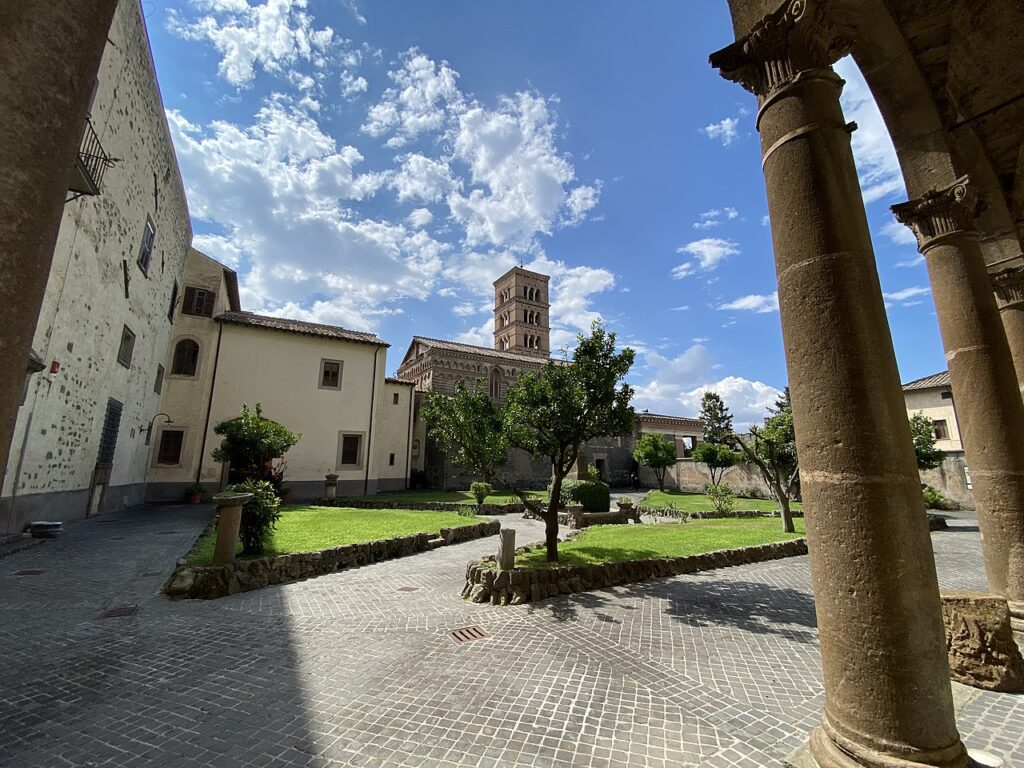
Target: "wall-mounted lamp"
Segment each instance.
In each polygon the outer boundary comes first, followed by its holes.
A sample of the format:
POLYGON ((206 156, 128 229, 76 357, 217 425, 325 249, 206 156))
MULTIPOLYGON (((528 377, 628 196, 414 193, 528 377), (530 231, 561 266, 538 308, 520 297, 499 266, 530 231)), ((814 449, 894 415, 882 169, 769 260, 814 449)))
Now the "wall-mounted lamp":
POLYGON ((144 428, 145 440, 145 445, 150 445, 151 439, 151 433, 156 419, 162 416, 166 418, 166 424, 172 424, 173 422, 169 416, 165 413, 157 413, 150 421, 147 427, 143 428, 141 424, 139 428, 141 434, 144 428))

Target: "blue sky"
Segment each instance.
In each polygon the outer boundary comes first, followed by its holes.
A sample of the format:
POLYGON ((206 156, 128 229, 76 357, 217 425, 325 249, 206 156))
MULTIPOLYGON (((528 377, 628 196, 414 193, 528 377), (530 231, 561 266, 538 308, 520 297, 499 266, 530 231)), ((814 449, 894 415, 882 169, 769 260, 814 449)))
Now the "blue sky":
MULTIPOLYGON (((753 97, 709 68, 706 55, 733 40, 726 4, 655 1, 631 5, 607 2, 428 3, 405 0, 143 0, 157 71, 193 218, 196 247, 240 270, 243 309, 372 330, 391 343, 388 372, 393 372, 413 334, 491 345, 492 280, 516 263, 552 275, 552 347, 564 347, 598 316, 639 354, 632 374, 638 409, 694 415, 703 389, 717 389, 743 424, 760 418, 786 379, 753 97)), ((944 362, 926 272, 909 232, 894 223, 887 206, 906 198, 886 130, 854 65, 840 61, 847 118, 858 122, 854 146, 903 381, 944 369, 944 362)))

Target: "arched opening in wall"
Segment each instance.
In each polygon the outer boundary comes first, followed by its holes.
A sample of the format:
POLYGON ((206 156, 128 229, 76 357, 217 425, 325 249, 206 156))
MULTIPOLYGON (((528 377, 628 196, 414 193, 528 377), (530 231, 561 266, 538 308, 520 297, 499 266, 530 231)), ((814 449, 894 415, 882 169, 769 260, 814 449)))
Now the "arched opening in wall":
POLYGON ((489 379, 489 395, 494 400, 498 400, 501 395, 501 373, 500 369, 496 367, 491 371, 489 379))
POLYGON ((191 339, 182 339, 175 346, 172 364, 171 374, 176 375, 194 377, 197 372, 200 348, 198 343, 191 339))

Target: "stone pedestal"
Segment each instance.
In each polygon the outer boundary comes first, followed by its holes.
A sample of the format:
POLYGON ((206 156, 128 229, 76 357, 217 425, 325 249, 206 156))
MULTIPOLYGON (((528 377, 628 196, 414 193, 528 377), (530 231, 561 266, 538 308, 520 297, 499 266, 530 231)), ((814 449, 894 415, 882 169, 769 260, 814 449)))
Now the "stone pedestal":
POLYGON ((331 499, 336 498, 337 492, 338 474, 327 474, 325 477, 325 487, 324 494, 325 498, 331 499))
POLYGON ((791 389, 826 699, 821 726, 812 733, 810 748, 819 766, 966 766, 968 757, 955 726, 935 566, 903 398, 855 166, 839 97, 843 82, 829 66, 849 49, 845 30, 832 27, 821 2, 794 0, 763 19, 747 37, 712 55, 711 62, 728 79, 741 83, 759 97, 758 125, 773 237, 783 335, 791 389))
POLYGON ((942 593, 942 605, 951 678, 968 686, 996 691, 1024 693, 1024 660, 1014 640, 1006 601, 999 596, 969 591, 948 591, 942 593))
POLYGON ((213 500, 216 505, 218 515, 217 534, 213 561, 214 565, 229 565, 234 562, 238 539, 242 509, 245 503, 253 498, 253 494, 224 492, 213 496, 213 500))
POLYGON ((1007 598, 1015 618, 1024 619, 1020 610, 1024 601, 1024 440, 1024 406, 1012 357, 985 263, 974 221, 975 195, 967 176, 946 188, 934 190, 919 198, 892 208, 898 219, 912 227, 927 263, 967 462, 973 482, 986 569, 990 590, 1007 598))
POLYGON ((515 554, 515 529, 504 528, 499 531, 499 542, 497 556, 497 565, 499 570, 511 570, 514 568, 515 554))

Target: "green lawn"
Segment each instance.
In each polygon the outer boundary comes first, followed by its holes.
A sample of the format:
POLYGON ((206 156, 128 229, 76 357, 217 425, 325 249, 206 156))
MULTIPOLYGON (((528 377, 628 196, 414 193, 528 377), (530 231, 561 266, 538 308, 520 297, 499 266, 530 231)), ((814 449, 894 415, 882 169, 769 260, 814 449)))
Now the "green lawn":
MULTIPOLYGON (((469 491, 446 491, 418 490, 375 495, 360 497, 352 497, 362 500, 393 501, 414 503, 429 502, 444 502, 466 504, 476 504, 476 500, 469 491)), ((485 504, 506 504, 517 503, 520 499, 510 492, 498 491, 486 497, 485 504)), ((526 491, 525 495, 532 499, 548 500, 548 491, 526 491)))
MULTIPOLYGON (((264 556, 317 551, 332 547, 391 538, 421 532, 437 534, 441 528, 451 528, 479 523, 490 519, 482 517, 464 517, 452 512, 400 510, 356 509, 336 507, 296 506, 284 508, 264 556)), ((217 532, 212 530, 198 542, 188 558, 189 565, 211 565, 217 532)))
MULTIPOLYGON (((781 519, 712 519, 677 523, 634 525, 603 525, 585 529, 573 540, 558 543, 559 565, 586 565, 627 560, 686 556, 735 547, 750 546, 793 539, 804 535, 804 522, 801 518, 794 521, 797 533, 791 534, 783 533, 781 519)), ((540 547, 516 557, 516 567, 538 568, 547 566, 544 548, 540 547)))
MULTIPOLYGON (((696 512, 709 511, 713 508, 708 496, 704 494, 669 491, 663 492, 652 489, 640 503, 640 507, 661 508, 671 508, 688 512, 696 512)), ((733 509, 740 510, 775 511, 778 509, 778 504, 773 500, 736 498, 733 509)), ((791 502, 791 509, 795 511, 802 508, 800 502, 791 502)))

